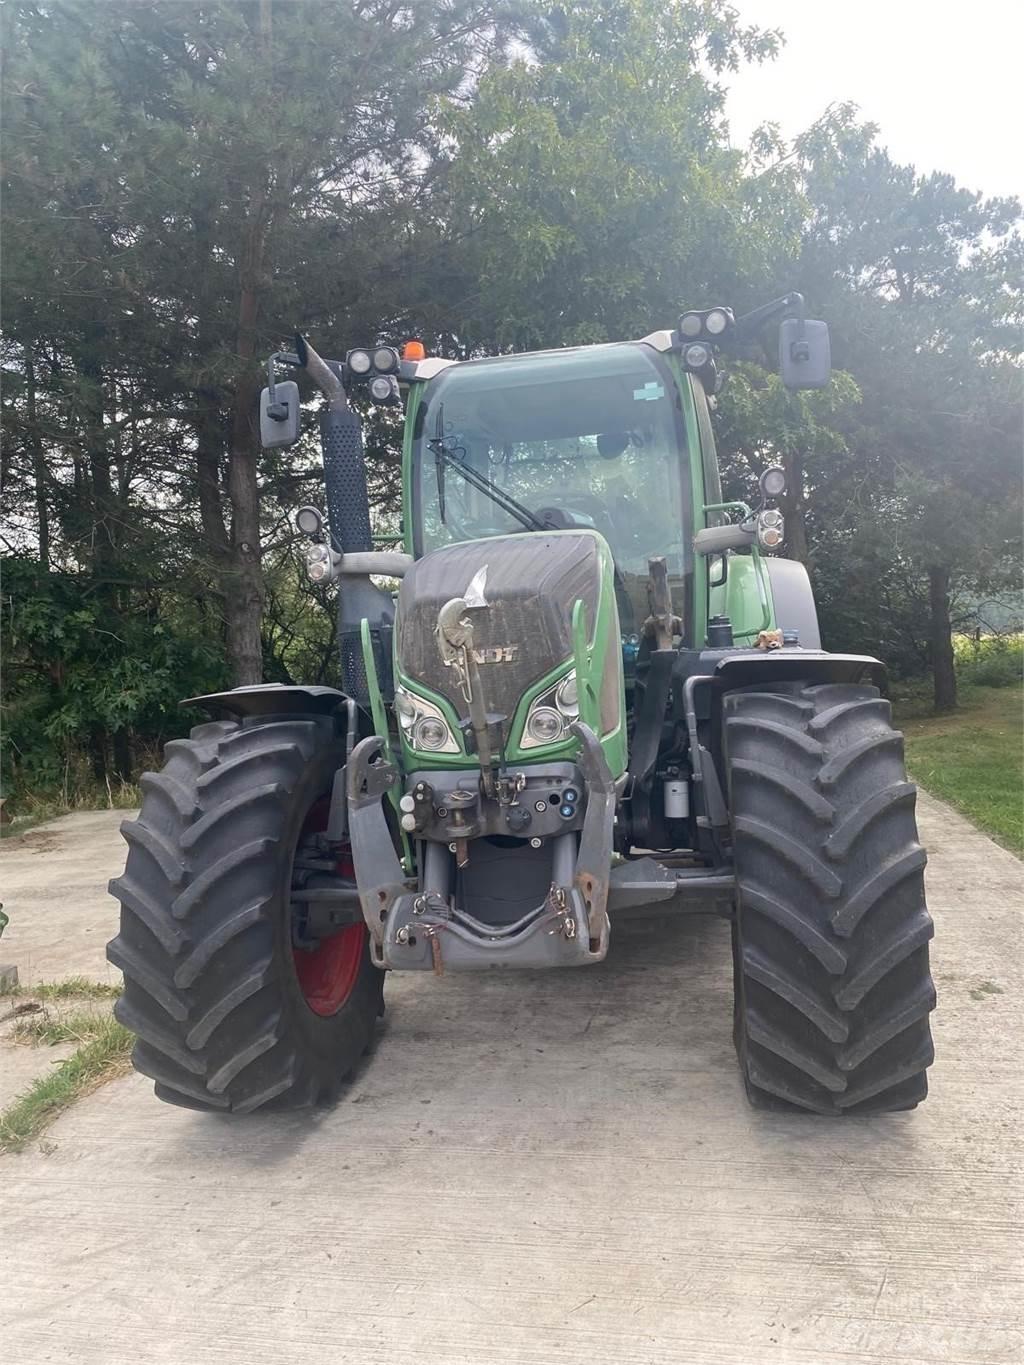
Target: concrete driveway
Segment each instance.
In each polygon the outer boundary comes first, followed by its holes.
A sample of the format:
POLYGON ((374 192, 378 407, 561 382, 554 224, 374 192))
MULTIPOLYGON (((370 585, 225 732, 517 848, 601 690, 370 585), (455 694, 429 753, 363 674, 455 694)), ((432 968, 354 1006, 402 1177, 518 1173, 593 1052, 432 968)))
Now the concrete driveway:
MULTIPOLYGON (((728 927, 709 920, 619 928, 603 967, 553 975, 390 979, 388 1016, 374 1057, 332 1112, 231 1121, 164 1107, 135 1075, 80 1101, 33 1151, 0 1159, 0 1352, 11 1365, 224 1362, 267 1365, 323 1360, 338 1365, 924 1365, 1024 1361, 1021 1216, 1021 864, 938 803, 924 798, 920 814, 937 932, 933 962, 940 997, 931 1098, 913 1114, 840 1122, 759 1115, 746 1108, 732 1055, 728 927)), ((32 913, 59 929, 89 918, 94 955, 76 929, 71 970, 107 974, 99 945, 114 928, 114 906, 97 893, 121 858, 112 820, 91 833, 96 884, 78 902, 82 865, 60 840, 45 856, 1 851, 6 906, 17 914, 27 866, 37 891, 32 913)), ((24 934, 43 963, 46 933, 14 920, 6 957, 24 934)))

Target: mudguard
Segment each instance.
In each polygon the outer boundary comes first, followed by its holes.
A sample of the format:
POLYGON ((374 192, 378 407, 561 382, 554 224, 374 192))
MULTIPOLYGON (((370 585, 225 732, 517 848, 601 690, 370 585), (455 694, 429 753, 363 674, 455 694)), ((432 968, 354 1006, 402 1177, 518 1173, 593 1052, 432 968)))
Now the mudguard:
POLYGON ((780 630, 798 632, 800 645, 807 649, 821 650, 821 638, 814 596, 806 567, 799 561, 773 556, 764 556, 762 561, 768 577, 773 602, 775 623, 780 630))
POLYGON ((245 718, 276 715, 328 715, 351 702, 346 694, 334 688, 316 685, 305 686, 264 683, 184 699, 180 704, 184 706, 196 706, 216 714, 226 713, 233 717, 245 718))
POLYGON ((884 694, 887 688, 887 670, 882 662, 870 656, 830 653, 822 650, 797 647, 785 647, 778 649, 736 649, 722 652, 704 651, 701 656, 702 662, 714 657, 712 668, 700 670, 714 673, 715 679, 728 689, 762 683, 769 686, 776 682, 805 680, 811 683, 866 683, 876 686, 884 694))

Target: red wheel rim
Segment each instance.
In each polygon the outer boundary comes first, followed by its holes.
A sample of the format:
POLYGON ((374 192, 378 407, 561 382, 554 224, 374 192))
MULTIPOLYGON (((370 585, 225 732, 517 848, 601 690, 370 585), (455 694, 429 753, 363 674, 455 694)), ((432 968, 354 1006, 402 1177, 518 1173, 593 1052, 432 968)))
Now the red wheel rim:
POLYGON ((355 985, 363 959, 366 936, 366 925, 349 925, 330 937, 322 939, 315 950, 293 949, 297 980, 307 1004, 312 1011, 321 1016, 333 1015, 346 1003, 355 985))
MULTIPOLYGON (((323 1017, 337 1013, 350 997, 358 978, 364 955, 367 932, 364 922, 346 926, 333 935, 323 938, 315 949, 309 950, 293 947, 293 957, 297 981, 307 1004, 314 1013, 323 1017)), ((326 827, 327 803, 320 800, 312 809, 304 827, 304 833, 316 832, 326 827)), ((344 877, 354 877, 354 866, 348 850, 342 852, 337 862, 337 872, 344 877)))

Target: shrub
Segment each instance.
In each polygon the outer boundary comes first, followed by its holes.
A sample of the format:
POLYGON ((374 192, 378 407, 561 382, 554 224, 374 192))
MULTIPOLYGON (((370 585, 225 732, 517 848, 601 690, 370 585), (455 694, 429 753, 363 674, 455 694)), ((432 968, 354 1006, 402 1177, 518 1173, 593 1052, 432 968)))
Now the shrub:
POLYGON ((976 640, 964 636, 956 637, 955 646, 958 676, 964 682, 972 685, 999 688, 1019 684, 1024 676, 1024 634, 992 635, 976 640))

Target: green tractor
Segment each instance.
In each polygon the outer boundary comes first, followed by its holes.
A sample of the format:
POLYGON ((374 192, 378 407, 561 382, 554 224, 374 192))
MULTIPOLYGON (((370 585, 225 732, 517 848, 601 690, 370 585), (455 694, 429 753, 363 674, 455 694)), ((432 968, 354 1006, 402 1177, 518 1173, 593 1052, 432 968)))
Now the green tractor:
POLYGON ((300 389, 284 370, 302 370, 325 395, 320 417, 327 511, 298 510, 312 580, 337 582, 342 690, 261 684, 189 700, 213 718, 167 746, 163 771, 142 777, 142 814, 126 826, 127 868, 110 886, 123 908, 109 957, 126 977, 117 1017, 137 1035, 133 1061, 164 1101, 231 1113, 331 1101, 370 1045, 383 1004, 385 972, 588 967, 604 961, 619 918, 714 913, 732 922, 736 1046, 748 1098, 758 1108, 841 1116, 910 1109, 925 1097, 934 993, 915 802, 877 659, 822 651, 812 591, 802 564, 765 553, 781 547, 783 470, 764 471, 758 507, 722 500, 711 417, 720 378, 715 356, 777 322, 781 378, 792 389, 823 387, 830 375, 828 331, 794 294, 739 318, 725 307, 683 313, 676 326, 636 341, 459 361, 426 357, 420 344, 351 349, 343 361, 323 360, 305 340, 271 358, 259 418, 265 447, 287 447, 299 439, 300 389), (374 549, 359 417, 348 397, 360 388, 374 405, 404 403, 404 551, 374 549))

